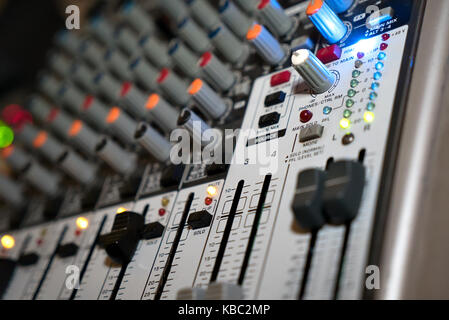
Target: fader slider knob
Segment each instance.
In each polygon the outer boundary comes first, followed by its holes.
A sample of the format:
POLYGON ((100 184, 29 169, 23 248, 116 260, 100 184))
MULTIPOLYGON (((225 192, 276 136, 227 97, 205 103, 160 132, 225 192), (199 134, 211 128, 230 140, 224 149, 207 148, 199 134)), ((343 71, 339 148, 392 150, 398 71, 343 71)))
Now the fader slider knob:
POLYGON ((291 59, 293 67, 295 68, 314 93, 320 94, 326 92, 331 88, 335 81, 335 77, 328 69, 310 50, 305 49, 301 49, 294 52, 291 59))

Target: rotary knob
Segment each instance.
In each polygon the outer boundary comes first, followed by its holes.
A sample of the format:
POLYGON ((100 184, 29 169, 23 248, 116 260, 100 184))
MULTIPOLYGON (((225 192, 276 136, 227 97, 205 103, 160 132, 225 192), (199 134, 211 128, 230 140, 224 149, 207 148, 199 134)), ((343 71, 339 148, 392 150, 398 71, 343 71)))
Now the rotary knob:
POLYGON ((331 88, 335 81, 335 77, 328 69, 310 50, 305 49, 301 49, 294 52, 292 56, 292 65, 298 72, 309 86, 313 92, 319 94, 323 93, 327 91, 331 88))
POLYGON ((193 98, 202 112, 210 118, 215 120, 219 118, 224 115, 227 110, 227 107, 225 103, 217 93, 208 85, 200 79, 195 79, 188 88, 188 92, 193 98))
POLYGON ((284 59, 286 55, 284 50, 280 44, 268 30, 263 26, 259 24, 254 24, 247 33, 247 39, 256 49, 259 55, 268 63, 272 65, 277 65, 281 63, 284 59))
POLYGON ((265 23, 272 32, 279 37, 283 37, 288 35, 293 29, 294 25, 292 18, 287 15, 282 7, 276 1, 268 0, 261 0, 258 6, 259 13, 261 17, 265 23))
POLYGON ((322 0, 316 0, 310 2, 307 8, 306 13, 309 18, 325 39, 331 44, 337 43, 342 40, 345 36, 347 32, 348 28, 341 20, 333 10, 322 0))
POLYGON ((326 0, 326 4, 335 12, 338 14, 346 11, 351 7, 354 2, 354 0, 326 0))
POLYGON ((228 0, 224 0, 221 4, 219 8, 220 17, 224 22, 240 39, 244 39, 246 35, 246 31, 250 28, 253 22, 250 18, 245 15, 234 3, 228 0))

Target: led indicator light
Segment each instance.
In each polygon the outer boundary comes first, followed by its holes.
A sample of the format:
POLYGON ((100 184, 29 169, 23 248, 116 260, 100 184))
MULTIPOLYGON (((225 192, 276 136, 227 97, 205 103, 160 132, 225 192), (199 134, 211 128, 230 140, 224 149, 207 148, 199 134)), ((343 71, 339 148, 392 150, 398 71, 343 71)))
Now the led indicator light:
POLYGON ((306 123, 310 121, 312 119, 313 115, 313 113, 311 111, 307 110, 303 110, 300 114, 300 120, 302 123, 306 123))
POLYGON ((373 84, 372 82, 371 89, 373 90, 377 90, 379 88, 380 84, 378 82, 374 82, 373 84))
POLYGON ((386 57, 386 53, 382 52, 381 51, 378 55, 378 60, 384 60, 386 57))
POLYGON ((377 93, 373 92, 371 92, 369 97, 371 101, 372 100, 375 100, 377 97, 378 96, 377 93))
POLYGON ((352 98, 353 97, 355 96, 357 92, 355 90, 352 89, 348 90, 348 91, 347 95, 352 98))
POLYGON ((384 64, 381 62, 377 62, 375 66, 376 70, 382 70, 384 68, 384 64))
POLYGON ((13 130, 9 127, 5 125, 1 125, 0 128, 0 148, 4 148, 10 146, 12 143, 14 139, 14 134, 13 130))
POLYGON ((118 214, 128 211, 126 208, 122 207, 121 207, 117 209, 116 214, 118 214))
POLYGON ((212 203, 213 199, 210 197, 206 197, 205 199, 205 203, 206 205, 210 205, 212 203))
POLYGON ((353 113, 349 110, 345 110, 343 114, 343 115, 345 118, 349 118, 352 114, 353 113))
POLYGON ((10 235, 4 235, 1 239, 1 243, 3 247, 3 248, 8 249, 12 249, 14 247, 15 243, 15 238, 10 235))
POLYGON ((380 46, 380 50, 383 51, 387 49, 388 48, 388 44, 384 43, 383 42, 380 46))
POLYGON ((76 220, 76 224, 79 229, 84 230, 88 228, 89 224, 89 222, 87 218, 83 217, 78 217, 76 220))
POLYGON ((331 113, 332 112, 332 108, 328 106, 327 106, 323 108, 323 114, 327 115, 331 113))
POLYGON ((216 195, 218 190, 217 189, 215 186, 208 186, 207 188, 207 192, 210 196, 214 196, 216 195))
POLYGON ((357 54, 357 58, 360 59, 361 59, 365 56, 363 52, 358 52, 357 54))
POLYGON ((355 78, 359 77, 361 73, 360 71, 356 70, 355 69, 352 73, 352 77, 355 78))
POLYGON ((161 203, 163 207, 165 207, 169 204, 170 200, 167 198, 162 198, 161 203))
POLYGON ((344 118, 340 120, 340 127, 343 129, 348 129, 350 127, 351 123, 349 119, 345 118, 344 118))
POLYGON ((375 109, 375 104, 373 102, 369 102, 367 105, 366 109, 369 111, 371 111, 375 109))
POLYGON ((365 112, 363 117, 365 122, 368 123, 372 123, 374 121, 375 117, 373 112, 367 111, 365 112))
POLYGON ((380 80, 382 76, 382 73, 378 72, 376 72, 373 77, 375 81, 376 80, 380 80))
POLYGON ((354 79, 352 80, 351 80, 350 84, 351 88, 354 88, 358 86, 359 82, 358 80, 354 79))
POLYGON ((352 99, 348 99, 346 102, 346 107, 350 108, 354 105, 354 101, 352 99))
POLYGON ((363 63, 361 60, 356 60, 355 64, 355 68, 357 68, 357 69, 361 67, 362 67, 363 63))
POLYGON ((165 215, 166 214, 166 210, 164 208, 160 208, 158 211, 159 216, 161 216, 161 217, 165 215))
POLYGON ((383 34, 382 37, 383 41, 387 41, 390 37, 390 35, 386 33, 387 34, 383 34))

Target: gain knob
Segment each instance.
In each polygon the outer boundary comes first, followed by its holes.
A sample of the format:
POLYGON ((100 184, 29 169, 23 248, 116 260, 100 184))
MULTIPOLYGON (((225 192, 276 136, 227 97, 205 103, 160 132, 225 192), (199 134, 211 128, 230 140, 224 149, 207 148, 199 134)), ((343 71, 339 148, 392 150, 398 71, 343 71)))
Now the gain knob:
POLYGON ((135 133, 135 138, 139 144, 159 161, 164 162, 168 160, 170 156, 171 145, 164 136, 162 136, 159 132, 149 125, 143 122, 139 124, 135 133))
POLYGON ((190 8, 191 14, 194 18, 201 26, 207 30, 210 30, 220 24, 220 20, 216 12, 212 6, 208 2, 210 1, 200 0, 186 0, 186 2, 190 8))
POLYGON ((335 77, 328 69, 310 50, 305 49, 301 49, 294 52, 291 59, 293 67, 295 68, 314 93, 320 94, 326 92, 331 88, 335 81, 335 77))
POLYGON ((232 1, 226 0, 221 3, 219 10, 220 15, 225 24, 241 39, 245 39, 246 33, 253 23, 252 19, 248 18, 232 1))
POLYGON ((287 36, 292 30, 294 26, 294 23, 291 17, 286 14, 283 9, 276 0, 261 0, 258 6, 259 14, 260 16, 268 27, 276 36, 281 37, 287 36))
POLYGON ((198 53, 202 53, 210 49, 211 46, 208 38, 206 33, 196 24, 196 22, 189 18, 185 18, 185 19, 181 21, 178 25, 178 33, 179 37, 189 45, 194 51, 198 53))
POLYGON ((341 20, 333 10, 322 0, 316 0, 310 2, 307 8, 306 13, 309 18, 325 39, 331 44, 337 43, 342 40, 345 36, 347 32, 348 28, 341 20))
POLYGON ((351 7, 354 2, 354 0, 325 0, 327 5, 335 12, 338 14, 346 11, 351 7))
POLYGON ((223 116, 227 110, 227 107, 225 103, 217 93, 211 88, 205 82, 198 78, 193 81, 188 89, 188 93, 192 96, 198 107, 205 115, 212 119, 216 120, 223 116))
POLYGON ((247 39, 256 49, 258 53, 265 61, 271 65, 278 65, 283 61, 286 56, 284 49, 282 48, 280 44, 268 30, 263 26, 259 24, 254 24, 247 33, 247 39))
POLYGON ((121 9, 121 15, 124 19, 136 32, 143 33, 152 33, 155 28, 154 24, 151 18, 144 10, 144 9, 132 1, 129 1, 123 5, 121 9))
POLYGON ((207 82, 211 84, 215 89, 222 91, 226 91, 230 89, 234 85, 235 81, 235 76, 230 69, 229 69, 215 56, 210 52, 205 52, 199 60, 198 64, 201 69, 202 74, 207 82))

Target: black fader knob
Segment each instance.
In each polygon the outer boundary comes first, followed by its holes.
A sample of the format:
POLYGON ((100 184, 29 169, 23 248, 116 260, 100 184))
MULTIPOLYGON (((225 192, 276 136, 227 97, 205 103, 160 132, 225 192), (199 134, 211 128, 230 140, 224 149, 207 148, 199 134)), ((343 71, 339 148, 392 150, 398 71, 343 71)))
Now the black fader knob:
POLYGON ((57 254, 60 258, 65 258, 75 256, 78 251, 79 248, 77 244, 73 243, 66 243, 68 244, 61 245, 58 247, 57 254))
POLYGON ((158 238, 162 236, 164 230, 164 226, 159 222, 153 222, 144 226, 144 229, 142 233, 142 239, 148 240, 158 238))
POLYGON ((191 229, 195 230, 196 229, 207 227, 211 224, 212 219, 212 215, 206 210, 202 210, 202 211, 191 213, 188 218, 187 223, 191 229))
POLYGON ((37 253, 31 252, 32 253, 23 254, 19 257, 18 261, 17 261, 20 266, 27 266, 34 265, 38 262, 39 258, 39 256, 37 253))
POLYGON ((326 178, 326 175, 324 171, 317 169, 310 169, 301 172, 298 176, 298 179, 295 194, 291 207, 296 221, 303 230, 308 231, 318 230, 320 228, 326 223, 322 209, 323 199, 324 182, 326 178))
POLYGON ((359 210, 364 188, 365 180, 365 168, 360 162, 345 160, 332 163, 329 165, 325 184, 325 188, 323 196, 323 206, 326 219, 329 224, 338 225, 348 223, 356 217, 359 210))
POLYGON ((0 299, 5 292, 14 273, 14 272, 16 266, 16 262, 10 259, 6 258, 0 258, 0 271, 1 269, 0 276, 0 299))
POLYGON ((127 211, 116 215, 111 232, 107 234, 100 236, 99 241, 100 245, 104 248, 111 259, 116 262, 122 264, 127 264, 132 258, 136 249, 137 245, 140 240, 142 231, 144 227, 144 220, 143 216, 137 213, 127 211))

